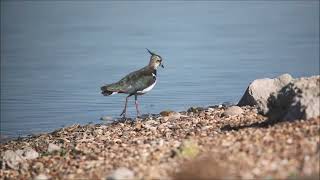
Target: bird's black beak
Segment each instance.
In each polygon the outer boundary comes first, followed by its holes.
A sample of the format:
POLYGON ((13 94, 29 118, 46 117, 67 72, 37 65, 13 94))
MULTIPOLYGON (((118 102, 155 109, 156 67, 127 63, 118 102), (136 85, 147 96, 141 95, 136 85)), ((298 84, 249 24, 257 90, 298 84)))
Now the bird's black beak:
POLYGON ((161 63, 161 67, 164 68, 164 65, 162 64, 161 63))

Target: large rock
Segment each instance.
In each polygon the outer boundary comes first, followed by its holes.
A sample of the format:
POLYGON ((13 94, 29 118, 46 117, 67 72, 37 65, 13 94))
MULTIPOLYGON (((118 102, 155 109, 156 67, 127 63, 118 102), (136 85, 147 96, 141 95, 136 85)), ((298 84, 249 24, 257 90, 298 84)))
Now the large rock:
POLYGON ((268 101, 268 106, 269 110, 267 114, 270 119, 280 119, 287 120, 304 119, 308 119, 314 117, 320 116, 320 76, 313 76, 306 78, 300 78, 293 81, 279 91, 278 93, 272 94, 268 101))
POLYGON ((256 105, 260 113, 268 116, 272 120, 287 120, 304 119, 308 119, 312 117, 316 117, 320 115, 319 111, 320 97, 320 76, 314 76, 306 78, 293 79, 289 74, 285 74, 273 79, 259 79, 252 82, 247 89, 245 93, 237 105, 243 106, 244 105, 249 105, 251 106, 256 105))
POLYGON ((283 74, 273 79, 267 78, 254 80, 249 86, 242 97, 238 104, 238 106, 243 106, 248 105, 253 106, 257 105, 258 106, 258 110, 264 114, 265 114, 269 111, 267 104, 268 104, 268 100, 271 94, 277 92, 292 81, 292 76, 288 74, 283 74))

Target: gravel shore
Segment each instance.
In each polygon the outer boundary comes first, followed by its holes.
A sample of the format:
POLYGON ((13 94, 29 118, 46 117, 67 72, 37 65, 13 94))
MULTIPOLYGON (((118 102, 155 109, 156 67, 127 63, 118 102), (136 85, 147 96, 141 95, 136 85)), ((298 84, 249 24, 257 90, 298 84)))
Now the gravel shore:
POLYGON ((85 179, 116 179, 120 177, 126 177, 130 179, 212 179, 230 178, 245 179, 262 179, 319 178, 320 146, 319 140, 320 126, 320 117, 290 122, 285 121, 281 122, 270 121, 265 117, 257 113, 257 108, 247 106, 239 108, 235 107, 236 111, 230 113, 227 107, 219 106, 214 106, 207 108, 191 108, 186 112, 172 112, 168 111, 141 119, 136 119, 124 121, 118 121, 110 124, 88 125, 83 126, 75 125, 57 130, 51 133, 38 135, 33 137, 14 140, 0 144, 1 156, 1 168, 0 173, 1 179, 85 179))

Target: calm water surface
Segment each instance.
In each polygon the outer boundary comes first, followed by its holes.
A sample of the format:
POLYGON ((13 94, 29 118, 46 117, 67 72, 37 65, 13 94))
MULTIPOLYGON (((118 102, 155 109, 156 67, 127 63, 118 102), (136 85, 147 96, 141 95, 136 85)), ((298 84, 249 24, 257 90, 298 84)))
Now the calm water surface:
MULTIPOLYGON (((35 133, 52 131, 57 128, 73 124, 100 123, 99 118, 104 115, 118 117, 124 105, 125 95, 118 95, 104 98, 100 93, 99 86, 116 81, 128 73, 144 66, 149 62, 149 56, 144 48, 150 48, 163 57, 166 68, 158 71, 158 83, 150 93, 140 97, 141 109, 143 113, 156 113, 165 109, 180 111, 192 106, 205 106, 227 102, 238 102, 249 82, 256 78, 273 77, 283 73, 289 73, 296 77, 319 74, 319 1, 289 1, 275 2, 241 1, 225 2, 221 1, 203 2, 77 2, 36 2, 5 2, 1 1, 1 135, 13 137, 35 133)), ((135 116, 134 102, 132 98, 129 104, 129 113, 131 117, 135 116)))

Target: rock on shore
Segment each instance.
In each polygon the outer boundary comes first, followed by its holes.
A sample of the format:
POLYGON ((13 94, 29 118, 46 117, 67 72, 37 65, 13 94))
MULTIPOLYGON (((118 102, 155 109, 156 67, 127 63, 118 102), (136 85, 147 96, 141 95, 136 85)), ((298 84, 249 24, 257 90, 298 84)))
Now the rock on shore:
POLYGON ((253 81, 248 87, 238 104, 240 106, 247 106, 245 105, 253 106, 257 105, 261 113, 266 114, 268 111, 268 100, 270 96, 274 93, 276 93, 293 80, 292 76, 289 74, 284 74, 272 79, 268 78, 258 79, 253 81))
POLYGON ((314 117, 320 116, 320 75, 316 76, 294 79, 288 74, 284 74, 274 79, 262 79, 254 80, 249 86, 241 99, 238 104, 240 106, 250 105, 251 106, 257 106, 258 110, 263 114, 268 116, 271 120, 285 120, 308 119, 314 117))
POLYGON ((20 168, 26 160, 30 160, 38 158, 39 156, 38 152, 37 152, 33 149, 29 147, 25 147, 24 149, 19 149, 15 151, 9 150, 4 151, 4 152, 2 155, 2 166, 6 166, 6 165, 11 168, 17 170, 20 168))

